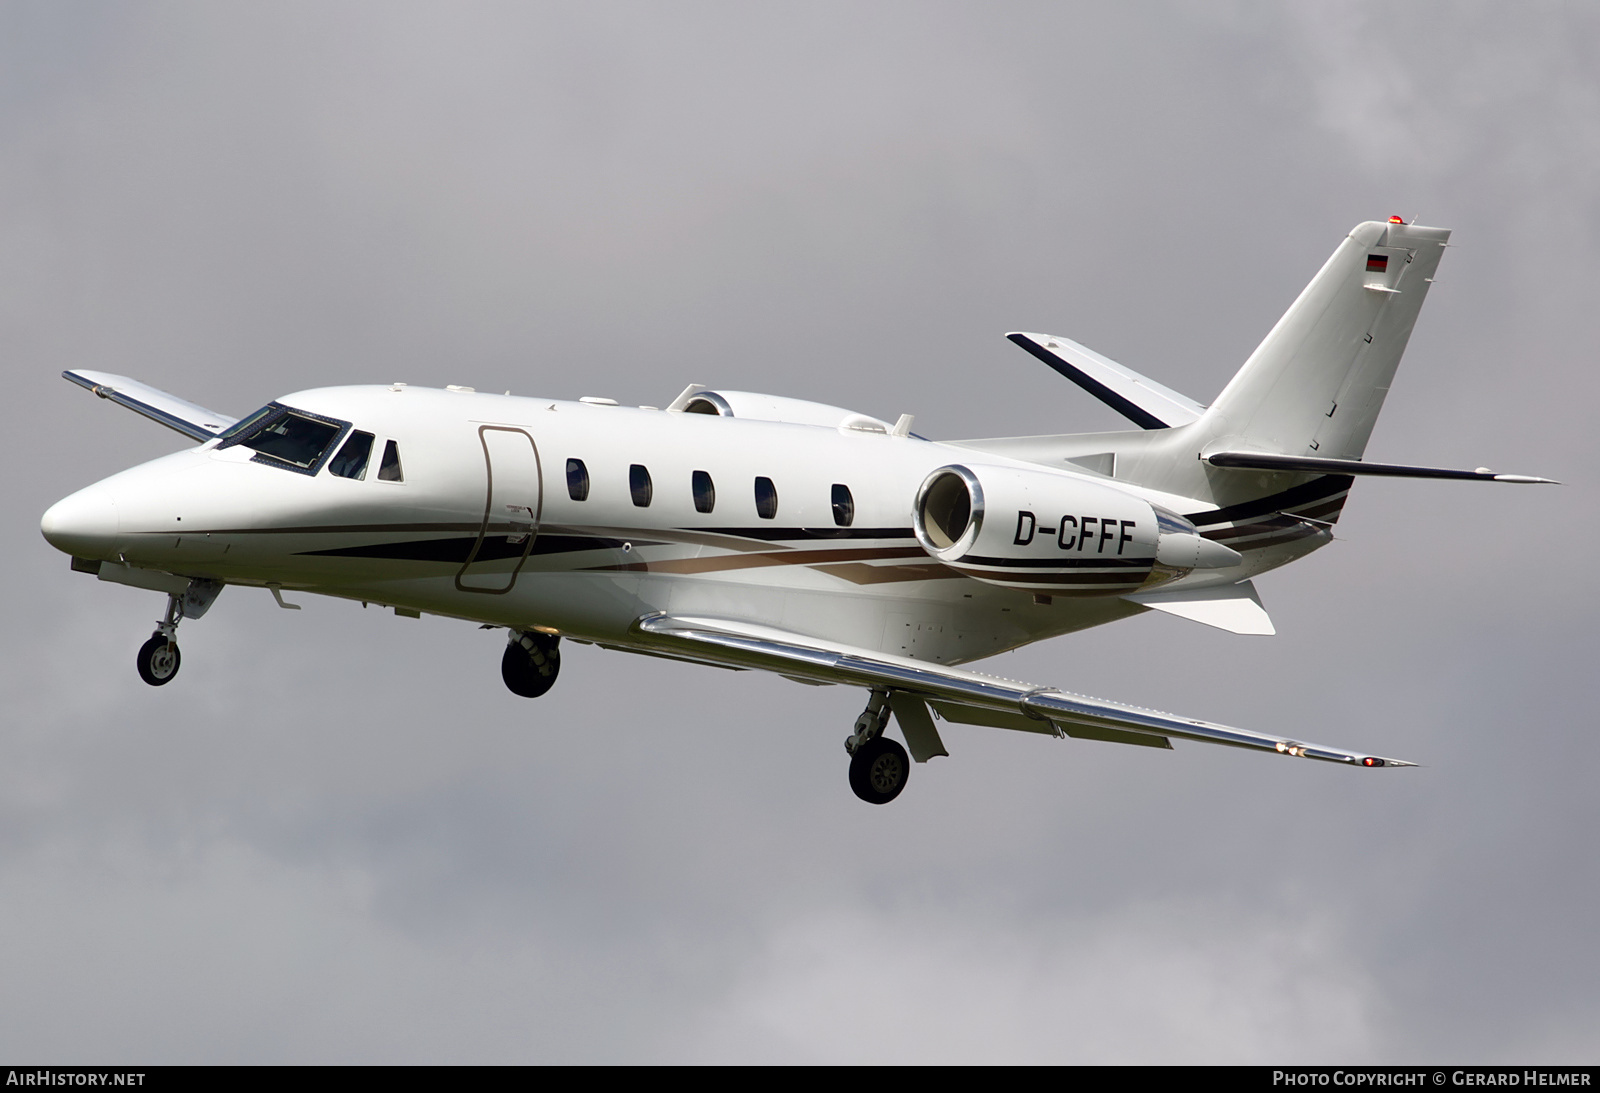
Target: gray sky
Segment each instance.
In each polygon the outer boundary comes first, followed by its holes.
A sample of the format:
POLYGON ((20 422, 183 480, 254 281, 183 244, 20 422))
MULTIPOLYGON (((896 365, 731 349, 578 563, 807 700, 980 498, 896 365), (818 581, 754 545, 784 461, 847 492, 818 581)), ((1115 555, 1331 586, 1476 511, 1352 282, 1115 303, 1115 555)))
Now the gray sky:
POLYGON ((1596 539, 1596 305, 1600 279, 1600 15, 1585 5, 1361 4, 86 4, 0 5, 0 321, 7 361, 4 551, 12 570, 0 640, 0 1057, 58 1062, 607 1061, 1589 1061, 1600 1047, 1593 565, 1559 560, 1596 539), (989 661, 1009 676, 1424 761, 1423 769, 1369 775, 1190 745, 1166 753, 957 727, 895 805, 874 810, 849 795, 841 746, 862 695, 573 647, 551 696, 516 700, 497 678, 501 634, 309 598, 299 614, 240 589, 183 630, 184 674, 155 691, 132 669, 161 597, 76 576, 36 530, 52 500, 182 441, 59 380, 66 366, 121 371, 233 414, 297 388, 391 380, 660 404, 691 381, 825 400, 951 438, 1118 427, 1120 420, 1000 338, 1014 328, 1067 334, 1204 402, 1216 392, 1353 224, 1394 213, 1456 231, 1369 452, 1370 457, 1551 475, 1561 489, 1363 481, 1328 550, 1257 582, 1280 634, 1250 639, 1150 615, 989 661))

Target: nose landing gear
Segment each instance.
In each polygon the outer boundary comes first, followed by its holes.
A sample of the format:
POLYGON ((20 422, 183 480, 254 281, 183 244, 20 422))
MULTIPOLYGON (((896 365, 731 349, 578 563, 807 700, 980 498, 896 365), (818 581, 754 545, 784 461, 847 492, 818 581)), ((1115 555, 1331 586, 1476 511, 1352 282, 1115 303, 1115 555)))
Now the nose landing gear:
POLYGON ((178 624, 184 616, 182 596, 169 593, 166 612, 150 639, 141 646, 136 658, 136 666, 141 679, 150 686, 161 686, 169 682, 177 675, 181 662, 181 656, 175 640, 175 632, 178 624))
POLYGON ((158 630, 141 646, 136 659, 137 670, 142 680, 152 686, 160 686, 170 681, 178 672, 181 662, 180 650, 171 636, 158 630))
POLYGON ((175 677, 181 664, 181 655, 175 640, 175 632, 180 621, 185 618, 199 618, 204 614, 224 586, 220 581, 198 578, 190 580, 183 593, 169 593, 166 612, 151 637, 141 646, 136 657, 136 666, 140 678, 149 686, 163 686, 175 677))
POLYGON ((560 669, 559 636, 532 631, 524 632, 513 630, 502 658, 502 678, 508 689, 518 696, 533 698, 542 696, 550 690, 556 679, 560 669))
POLYGON ((886 804, 895 799, 904 788, 909 776, 910 762, 907 752, 899 743, 882 735, 890 712, 888 691, 874 690, 867 706, 855 723, 855 731, 844 743, 850 755, 849 780, 851 789, 861 800, 874 804, 886 804))

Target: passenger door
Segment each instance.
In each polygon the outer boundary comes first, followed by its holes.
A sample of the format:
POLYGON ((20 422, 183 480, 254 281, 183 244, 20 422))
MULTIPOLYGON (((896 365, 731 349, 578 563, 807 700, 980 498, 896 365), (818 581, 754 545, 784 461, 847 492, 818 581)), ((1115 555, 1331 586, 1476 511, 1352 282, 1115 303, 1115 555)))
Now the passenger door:
POLYGON ((477 539, 455 581, 458 591, 500 594, 511 591, 536 539, 542 504, 541 471, 537 448, 528 432, 513 427, 484 425, 477 429, 485 460, 486 496, 484 512, 477 539))

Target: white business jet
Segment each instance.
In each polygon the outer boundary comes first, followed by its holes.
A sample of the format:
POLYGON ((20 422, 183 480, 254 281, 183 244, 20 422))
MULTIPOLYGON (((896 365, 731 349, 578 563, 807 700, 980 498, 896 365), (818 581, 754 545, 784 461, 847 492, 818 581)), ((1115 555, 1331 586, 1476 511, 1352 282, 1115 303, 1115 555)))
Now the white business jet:
POLYGON ((1357 226, 1209 408, 1065 338, 1014 332, 1010 339, 1134 422, 1137 431, 939 442, 912 434, 909 414, 894 423, 814 402, 692 385, 664 409, 392 385, 324 388, 288 395, 236 420, 117 375, 68 370, 66 378, 191 437, 199 445, 115 475, 59 501, 42 518, 42 532, 82 573, 167 594, 167 611, 136 661, 145 683, 163 686, 179 671, 178 622, 202 617, 226 585, 266 587, 285 608, 284 592, 315 593, 389 606, 399 615, 439 614, 509 630, 502 677, 515 694, 537 698, 557 680, 561 640, 868 690, 870 696, 846 743, 853 791, 873 804, 895 799, 916 762, 946 754, 936 720, 1167 749, 1173 737, 1373 768, 1414 764, 1105 701, 959 667, 1028 643, 1156 609, 1239 634, 1273 633, 1251 579, 1326 545, 1355 475, 1545 482, 1543 478, 1361 462, 1363 452, 1450 233, 1394 219, 1357 226), (892 712, 909 750, 884 734, 892 712))

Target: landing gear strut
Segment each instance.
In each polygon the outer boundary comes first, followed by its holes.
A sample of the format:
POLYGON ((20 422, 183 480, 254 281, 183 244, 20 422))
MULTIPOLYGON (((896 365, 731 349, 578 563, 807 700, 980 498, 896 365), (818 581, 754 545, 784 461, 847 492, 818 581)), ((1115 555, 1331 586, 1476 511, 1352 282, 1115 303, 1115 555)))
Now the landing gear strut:
POLYGON ((890 712, 887 690, 874 690, 867 706, 855 723, 855 731, 845 742, 846 751, 850 753, 849 781, 852 789, 860 799, 872 804, 885 804, 895 799, 903 789, 908 779, 910 768, 909 755, 899 743, 882 735, 890 712))
POLYGON ((181 662, 181 656, 175 640, 175 632, 178 624, 184 616, 182 597, 169 594, 167 610, 150 639, 141 646, 136 658, 137 671, 144 682, 152 686, 161 686, 169 682, 177 675, 181 662))
POLYGON ((559 636, 532 631, 525 632, 513 630, 502 658, 502 678, 508 689, 519 696, 533 698, 542 696, 550 690, 556 679, 560 669, 559 636))
POLYGON ((136 658, 136 667, 142 680, 150 686, 161 686, 171 681, 180 669, 181 657, 175 639, 175 632, 180 621, 186 618, 199 618, 205 614, 224 586, 220 580, 202 578, 189 579, 182 593, 168 593, 167 609, 150 639, 141 646, 136 658))

